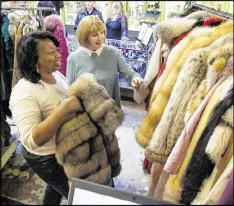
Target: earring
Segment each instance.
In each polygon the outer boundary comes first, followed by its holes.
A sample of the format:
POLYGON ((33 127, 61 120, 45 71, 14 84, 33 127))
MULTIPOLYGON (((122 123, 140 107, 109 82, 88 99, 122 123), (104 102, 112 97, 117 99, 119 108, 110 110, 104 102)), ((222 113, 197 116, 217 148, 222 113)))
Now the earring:
POLYGON ((36 65, 36 70, 38 74, 39 72, 38 65, 36 65))

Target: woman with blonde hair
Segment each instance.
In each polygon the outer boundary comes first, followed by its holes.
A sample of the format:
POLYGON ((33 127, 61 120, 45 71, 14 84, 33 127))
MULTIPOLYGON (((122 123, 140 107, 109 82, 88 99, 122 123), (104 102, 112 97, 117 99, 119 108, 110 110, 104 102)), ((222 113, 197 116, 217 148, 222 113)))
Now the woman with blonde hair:
POLYGON ((124 10, 122 2, 118 1, 114 2, 113 1, 111 8, 112 10, 111 15, 112 13, 111 17, 108 18, 106 22, 107 34, 107 39, 113 39, 120 40, 127 39, 127 35, 128 31, 127 26, 127 19, 125 15, 124 14, 124 10))
POLYGON ((118 76, 118 72, 134 87, 140 86, 143 82, 143 80, 139 74, 134 71, 126 61, 119 50, 115 47, 104 44, 106 37, 106 28, 102 21, 96 16, 85 16, 81 21, 78 26, 77 31, 77 38, 80 45, 78 49, 69 55, 68 59, 67 68, 67 78, 70 84, 82 73, 87 72, 94 74, 98 82, 106 88, 109 94, 116 102, 121 107, 120 92, 118 76))

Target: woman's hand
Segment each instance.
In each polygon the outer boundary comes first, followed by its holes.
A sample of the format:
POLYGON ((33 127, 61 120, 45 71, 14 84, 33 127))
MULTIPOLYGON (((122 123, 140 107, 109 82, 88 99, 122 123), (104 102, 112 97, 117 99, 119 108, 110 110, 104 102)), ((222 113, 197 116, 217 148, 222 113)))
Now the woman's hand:
POLYGON ((61 102, 65 115, 68 114, 74 113, 79 111, 83 111, 83 109, 80 102, 76 96, 74 95, 65 99, 61 102))
POLYGON ((142 83, 143 85, 144 80, 140 77, 137 77, 133 78, 133 79, 131 84, 133 88, 139 87, 142 83))

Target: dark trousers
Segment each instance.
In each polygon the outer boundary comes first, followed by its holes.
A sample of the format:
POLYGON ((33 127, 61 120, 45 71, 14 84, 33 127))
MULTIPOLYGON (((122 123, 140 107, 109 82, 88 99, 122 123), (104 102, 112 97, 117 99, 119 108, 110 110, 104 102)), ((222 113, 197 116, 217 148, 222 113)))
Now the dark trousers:
POLYGON ((33 154, 29 152, 22 146, 22 154, 32 169, 41 179, 47 183, 43 204, 46 205, 59 205, 63 196, 68 199, 69 186, 68 185, 68 179, 66 175, 62 166, 58 164, 56 159, 54 155, 41 156, 33 154))

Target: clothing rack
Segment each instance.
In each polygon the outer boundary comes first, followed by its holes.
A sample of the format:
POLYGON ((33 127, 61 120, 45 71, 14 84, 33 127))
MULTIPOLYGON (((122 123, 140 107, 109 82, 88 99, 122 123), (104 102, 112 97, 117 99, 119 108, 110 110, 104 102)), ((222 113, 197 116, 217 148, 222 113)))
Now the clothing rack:
POLYGON ((225 12, 213 9, 214 8, 209 8, 209 7, 198 4, 191 2, 191 7, 198 8, 205 11, 212 13, 225 18, 229 19, 233 19, 233 14, 232 14, 225 12))
POLYGON ((39 11, 39 17, 40 25, 44 24, 43 23, 42 18, 42 11, 55 11, 55 10, 54 8, 42 7, 4 7, 0 9, 3 10, 35 10, 39 11))

